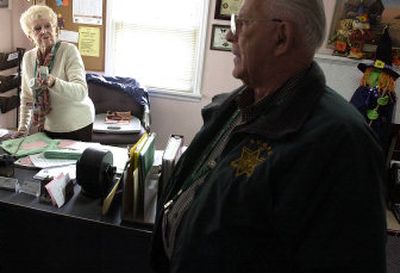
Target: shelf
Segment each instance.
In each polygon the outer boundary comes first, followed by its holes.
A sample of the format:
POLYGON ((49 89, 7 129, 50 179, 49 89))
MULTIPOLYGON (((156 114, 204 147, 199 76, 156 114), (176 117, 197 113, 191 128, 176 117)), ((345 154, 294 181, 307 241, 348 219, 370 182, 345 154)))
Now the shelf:
POLYGON ((19 106, 20 104, 19 96, 18 95, 14 95, 9 97, 4 97, 0 96, 0 107, 1 113, 5 113, 19 106))
POLYGON ((25 48, 18 48, 14 51, 8 52, 0 52, 0 71, 5 70, 12 68, 16 68, 17 72, 18 73, 5 76, 6 75, 0 75, 0 93, 4 93, 10 90, 16 89, 18 94, 10 96, 0 96, 0 109, 1 113, 6 113, 16 108, 17 113, 16 114, 16 124, 18 127, 18 118, 19 114, 18 112, 18 108, 20 104, 20 100, 19 95, 20 95, 21 73, 21 67, 20 67, 23 55, 25 52, 25 48))
POLYGON ((0 93, 3 93, 15 88, 18 88, 20 85, 21 81, 20 77, 16 74, 12 75, 6 76, 1 76, 0 74, 0 93))
MULTIPOLYGON (((345 57, 331 55, 318 53, 319 54, 315 54, 315 60, 320 61, 326 63, 344 65, 352 66, 356 66, 360 63, 369 64, 373 64, 374 61, 369 59, 362 59, 358 60, 356 59, 352 59, 345 57)), ((394 71, 400 72, 400 68, 393 66, 394 71)))
POLYGON ((0 53, 0 70, 5 70, 10 68, 17 67, 19 66, 20 60, 24 51, 23 49, 18 49, 15 51, 10 52, 6 53, 0 53))

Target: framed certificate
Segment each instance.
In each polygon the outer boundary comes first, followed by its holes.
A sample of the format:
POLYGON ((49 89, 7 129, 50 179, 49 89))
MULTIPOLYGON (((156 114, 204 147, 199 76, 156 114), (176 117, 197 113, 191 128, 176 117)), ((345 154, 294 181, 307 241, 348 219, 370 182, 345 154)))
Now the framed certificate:
POLYGON ((237 14, 243 1, 244 0, 216 0, 215 16, 214 17, 215 19, 230 20, 231 14, 237 14))
POLYGON ((0 8, 9 8, 9 0, 0 0, 0 8))
POLYGON ((230 28, 230 26, 213 24, 212 27, 212 32, 210 49, 212 50, 231 51, 232 47, 232 44, 226 40, 226 35, 228 32, 230 28))

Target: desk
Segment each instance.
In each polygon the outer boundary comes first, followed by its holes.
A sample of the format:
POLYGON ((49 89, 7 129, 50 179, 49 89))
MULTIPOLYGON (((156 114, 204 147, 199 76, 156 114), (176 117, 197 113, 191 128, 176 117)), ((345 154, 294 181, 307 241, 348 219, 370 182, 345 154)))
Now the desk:
MULTIPOLYGON (((121 225, 120 220, 119 206, 112 206, 109 215, 101 216, 101 207, 100 200, 87 197, 81 194, 79 185, 75 185, 73 198, 62 207, 58 209, 50 205, 39 203, 37 198, 22 193, 18 194, 0 190, 0 273, 24 273, 49 272, 53 273, 64 272, 94 272, 98 273, 105 272, 121 273, 126 272, 150 272, 148 260, 151 231, 149 226, 133 227, 121 225)), ((31 170, 16 168, 15 178, 26 180, 30 180, 35 172, 31 170)))

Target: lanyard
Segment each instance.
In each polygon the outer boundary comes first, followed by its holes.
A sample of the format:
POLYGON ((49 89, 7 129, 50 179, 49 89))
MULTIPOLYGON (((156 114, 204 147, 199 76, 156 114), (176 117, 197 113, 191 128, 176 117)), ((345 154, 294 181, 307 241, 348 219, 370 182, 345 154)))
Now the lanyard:
MULTIPOLYGON (((59 40, 52 48, 51 51, 52 58, 48 66, 49 72, 50 73, 53 67, 55 60, 55 55, 61 43, 59 40)), ((38 64, 38 60, 36 60, 34 70, 34 75, 37 79, 38 76, 37 74, 38 64)))
POLYGON ((194 183, 198 179, 210 171, 212 167, 205 163, 211 154, 214 149, 221 140, 228 130, 233 121, 236 119, 240 111, 236 110, 225 125, 221 131, 219 131, 217 135, 213 140, 210 145, 208 145, 207 149, 203 152, 198 164, 192 173, 184 182, 181 188, 175 196, 168 201, 164 206, 164 209, 167 209, 170 205, 176 201, 178 197, 194 183))

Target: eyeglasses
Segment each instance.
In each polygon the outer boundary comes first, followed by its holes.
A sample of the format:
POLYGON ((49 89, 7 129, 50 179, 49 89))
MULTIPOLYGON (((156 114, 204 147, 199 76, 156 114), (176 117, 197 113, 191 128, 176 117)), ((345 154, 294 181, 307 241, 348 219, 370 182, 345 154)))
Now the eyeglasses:
POLYGON ((43 28, 46 32, 47 31, 51 30, 53 26, 51 25, 53 24, 48 23, 47 24, 41 25, 37 25, 33 27, 33 32, 38 33, 40 33, 42 30, 43 28))
POLYGON ((280 22, 283 20, 275 18, 271 19, 262 18, 258 19, 254 18, 241 18, 234 14, 232 14, 231 17, 230 25, 232 34, 235 35, 237 34, 237 30, 242 27, 242 25, 250 22, 261 21, 280 22))

